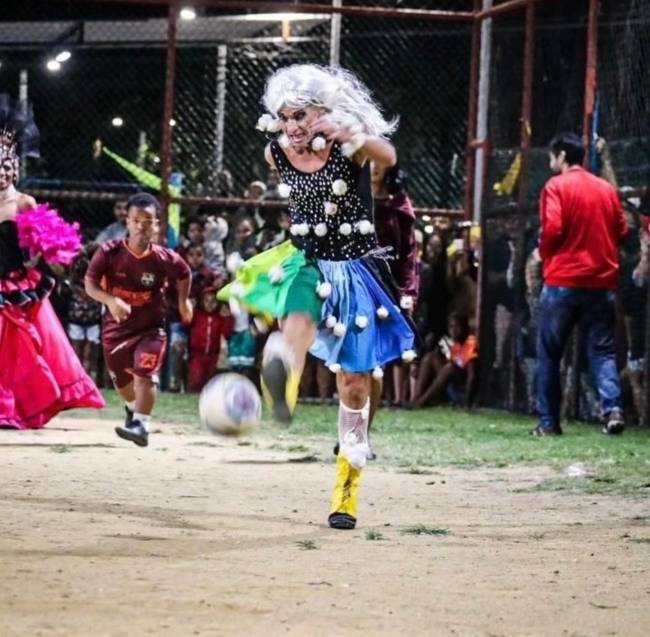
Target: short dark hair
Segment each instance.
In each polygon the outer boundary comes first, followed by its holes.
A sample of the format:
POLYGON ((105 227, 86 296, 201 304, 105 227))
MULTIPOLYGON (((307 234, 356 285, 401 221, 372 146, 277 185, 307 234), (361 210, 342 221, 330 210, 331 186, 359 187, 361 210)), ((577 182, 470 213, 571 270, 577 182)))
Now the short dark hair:
POLYGON ((574 133, 569 133, 565 132, 556 135, 550 142, 550 149, 553 155, 557 156, 564 150, 566 160, 569 165, 582 164, 584 158, 585 150, 581 138, 574 133))
POLYGON ((161 210, 160 204, 156 197, 146 192, 139 192, 129 197, 127 201, 127 212, 132 207, 145 208, 150 206, 154 207, 157 216, 160 214, 161 210))

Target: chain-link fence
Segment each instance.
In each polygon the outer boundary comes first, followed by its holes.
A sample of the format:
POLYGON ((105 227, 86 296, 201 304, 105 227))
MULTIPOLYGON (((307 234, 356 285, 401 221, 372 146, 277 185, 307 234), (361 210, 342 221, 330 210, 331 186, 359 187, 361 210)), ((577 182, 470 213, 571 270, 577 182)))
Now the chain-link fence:
MULTIPOLYGON (((0 22, 0 90, 31 100, 42 135, 41 160, 30 161, 20 186, 58 205, 66 216, 79 220, 90 237, 113 220, 112 199, 143 188, 165 194, 164 176, 170 174, 170 196, 220 197, 215 205, 239 205, 252 181, 270 178, 263 157, 264 135, 255 130, 265 80, 276 68, 296 62, 329 63, 333 56, 367 82, 388 115, 401 117, 395 139, 400 161, 410 178, 410 195, 418 207, 471 214, 469 192, 476 189, 472 160, 476 141, 488 154, 482 201, 482 244, 479 250, 474 233, 466 293, 480 284, 481 402, 533 412, 536 326, 535 299, 541 285, 539 263, 535 261, 539 193, 549 174, 546 144, 559 130, 584 131, 589 0, 569 3, 539 0, 535 5, 528 124, 530 147, 522 146, 526 48, 525 3, 478 0, 357 0, 296 2, 278 14, 269 2, 203 2, 193 19, 178 18, 171 48, 168 2, 158 4, 74 3, 30 22, 0 22), (478 69, 477 12, 490 6, 511 8, 491 21, 486 140, 476 140, 468 120, 472 112, 472 62, 478 69), (341 6, 340 19, 333 19, 332 7, 341 6), (165 136, 171 135, 171 153, 164 148, 165 136)), ((589 156, 589 167, 615 182, 625 198, 632 229, 622 253, 620 364, 637 385, 641 380, 646 351, 646 288, 631 283, 631 272, 639 259, 640 210, 648 201, 642 196, 650 175, 650 133, 648 119, 650 0, 600 0, 597 33, 596 93, 587 133, 605 139, 589 156)), ((569 392, 568 411, 581 403, 583 417, 593 414, 589 376, 577 373, 578 345, 565 361, 566 386, 584 389, 569 392)), ((420 226, 427 238, 435 232, 435 215, 422 210, 420 226)), ((189 218, 206 199, 196 199, 180 207, 180 220, 189 218)), ((440 233, 444 243, 469 236, 453 226, 440 233)), ((645 409, 637 399, 629 413, 645 409)), ((476 302, 462 305, 471 312, 476 302)))
MULTIPOLYGON (((650 3, 643 0, 601 1, 598 15, 596 85, 593 116, 586 119, 584 106, 589 3, 542 3, 535 15, 531 132, 532 147, 526 174, 521 173, 520 116, 524 68, 521 63, 513 65, 511 59, 524 60, 524 23, 511 17, 494 20, 492 38, 491 93, 489 138, 492 146, 484 204, 484 285, 482 297, 482 395, 484 403, 534 413, 536 404, 535 380, 538 316, 537 305, 542 283, 541 266, 536 248, 539 225, 538 202, 542 186, 551 175, 547 147, 552 136, 561 131, 586 132, 591 145, 586 166, 619 188, 631 230, 621 250, 621 280, 618 293, 617 351, 625 395, 625 410, 630 422, 645 419, 644 382, 647 284, 634 283, 631 275, 640 258, 641 214, 646 213, 643 194, 650 179, 648 106, 648 92, 641 87, 648 84, 648 37, 650 33, 650 3)), ((600 415, 598 395, 587 363, 581 335, 576 333, 563 363, 564 415, 596 420, 600 415)))

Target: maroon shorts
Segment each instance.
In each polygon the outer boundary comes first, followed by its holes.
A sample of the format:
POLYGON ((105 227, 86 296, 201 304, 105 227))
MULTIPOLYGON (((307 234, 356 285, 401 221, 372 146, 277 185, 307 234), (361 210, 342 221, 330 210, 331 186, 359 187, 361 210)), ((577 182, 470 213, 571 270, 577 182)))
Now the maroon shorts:
POLYGON ((116 387, 121 388, 131 383, 134 376, 151 379, 155 384, 159 382, 158 372, 164 359, 167 340, 165 333, 161 331, 155 331, 127 337, 123 341, 104 343, 103 347, 105 359, 110 375, 116 387))

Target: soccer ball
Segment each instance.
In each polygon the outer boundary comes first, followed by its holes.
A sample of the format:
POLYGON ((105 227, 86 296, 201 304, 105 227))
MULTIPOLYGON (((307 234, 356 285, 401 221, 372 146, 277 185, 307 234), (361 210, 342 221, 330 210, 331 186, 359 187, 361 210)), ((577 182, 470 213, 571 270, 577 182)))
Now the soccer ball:
POLYGON ((207 427, 211 432, 223 435, 235 436, 247 433, 255 429, 259 424, 261 417, 261 399, 258 391, 253 383, 244 376, 234 373, 219 374, 210 380, 204 387, 199 398, 199 414, 201 423, 207 427))

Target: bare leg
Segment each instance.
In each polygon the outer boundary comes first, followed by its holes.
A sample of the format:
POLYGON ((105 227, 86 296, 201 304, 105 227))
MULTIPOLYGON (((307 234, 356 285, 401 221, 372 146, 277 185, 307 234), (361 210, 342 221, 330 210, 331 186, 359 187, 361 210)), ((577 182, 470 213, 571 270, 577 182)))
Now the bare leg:
POLYGON ((421 407, 431 402, 434 398, 438 398, 444 391, 450 379, 454 369, 452 363, 448 362, 438 372, 434 381, 427 389, 415 402, 415 406, 421 407))
POLYGON ((272 406, 274 419, 285 424, 290 423, 297 399, 300 379, 304 368, 307 353, 316 336, 316 325, 309 314, 297 313, 287 317, 281 324, 281 332, 275 332, 269 336, 264 350, 262 369, 263 389, 267 402, 272 406))
POLYGON ((146 415, 150 415, 153 409, 157 392, 156 386, 150 379, 136 376, 133 381, 135 400, 135 412, 146 415))
POLYGON ((415 385, 415 390, 411 398, 411 404, 415 405, 424 394, 428 387, 430 387, 445 362, 442 356, 436 350, 425 355, 421 361, 419 367, 419 373, 415 385))
POLYGON ((404 380, 405 376, 404 372, 404 368, 402 364, 398 363, 393 366, 394 401, 397 406, 401 405, 404 401, 404 380))

